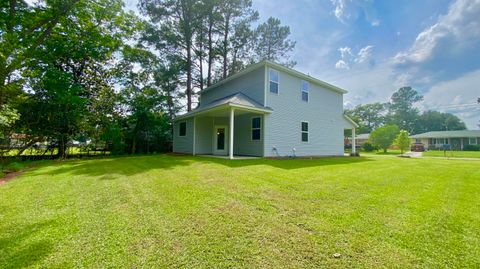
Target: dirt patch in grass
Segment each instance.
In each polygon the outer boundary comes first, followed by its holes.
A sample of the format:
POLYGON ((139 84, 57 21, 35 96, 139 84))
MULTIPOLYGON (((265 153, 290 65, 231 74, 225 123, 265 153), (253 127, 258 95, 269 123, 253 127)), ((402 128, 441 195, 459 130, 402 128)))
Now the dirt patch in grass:
POLYGON ((7 173, 4 177, 0 178, 0 186, 15 178, 24 172, 22 169, 21 171, 11 172, 7 173))

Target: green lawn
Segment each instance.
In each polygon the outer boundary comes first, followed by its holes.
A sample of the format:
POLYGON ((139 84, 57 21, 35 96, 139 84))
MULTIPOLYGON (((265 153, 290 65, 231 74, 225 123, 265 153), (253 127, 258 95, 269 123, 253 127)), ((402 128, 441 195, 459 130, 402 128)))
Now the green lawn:
POLYGON ((480 158, 480 151, 445 151, 447 152, 441 151, 427 151, 423 153, 423 156, 428 157, 442 157, 446 156, 447 157, 466 158, 480 158))
POLYGON ((411 267, 428 268, 480 268, 480 161, 392 158, 375 157, 279 160, 262 159, 229 161, 221 159, 157 155, 153 156, 112 158, 43 163, 0 187, 0 268, 38 267, 45 268, 68 268, 75 267, 98 268, 112 267, 121 268, 339 268, 411 267), (341 253, 341 258, 332 258, 333 253, 341 253))

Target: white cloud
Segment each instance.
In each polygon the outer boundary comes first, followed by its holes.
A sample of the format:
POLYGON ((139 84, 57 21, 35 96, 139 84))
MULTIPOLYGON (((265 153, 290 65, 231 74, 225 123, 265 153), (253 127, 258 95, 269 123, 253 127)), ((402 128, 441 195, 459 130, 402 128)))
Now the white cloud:
POLYGON ((476 103, 477 98, 480 97, 480 93, 478 90, 478 85, 480 85, 480 69, 479 69, 456 79, 439 83, 431 87, 424 96, 424 101, 422 105, 423 110, 438 110, 444 112, 449 112, 458 116, 467 123, 467 126, 472 129, 476 129, 480 128, 476 124, 480 123, 480 105, 476 103))
POLYGON ((349 66, 344 60, 340 60, 336 62, 335 67, 337 69, 347 69, 347 70, 351 68, 349 66))
MULTIPOLYGON (((450 6, 447 14, 439 17, 436 23, 420 32, 411 47, 407 51, 399 52, 394 58, 394 62, 398 64, 411 63, 418 63, 423 62, 431 58, 435 51, 439 46, 440 42, 445 41, 454 41, 448 43, 455 46, 461 46, 468 44, 469 40, 480 37, 480 0, 458 0, 450 6)), ((454 48, 449 48, 449 50, 454 50, 454 48)))
POLYGON ((332 3, 335 7, 334 14, 337 19, 343 22, 344 22, 345 17, 343 16, 350 16, 347 14, 345 14, 346 4, 346 0, 331 0, 332 3))
POLYGON ((356 20, 363 12, 363 17, 374 27, 380 25, 380 20, 377 18, 375 10, 373 6, 374 1, 370 0, 331 0, 331 2, 334 7, 333 13, 338 20, 343 23, 347 23, 349 21, 356 20))
POLYGON ((371 58, 373 46, 371 45, 369 45, 361 49, 360 50, 357 55, 357 57, 354 62, 361 63, 368 61, 371 58))
POLYGON ((356 55, 353 53, 351 48, 347 46, 343 47, 341 47, 337 50, 340 52, 340 59, 336 62, 335 67, 337 69, 350 69, 351 64, 361 64, 367 62, 369 62, 372 66, 373 60, 371 59, 373 46, 371 45, 367 45, 359 50, 356 54, 356 55))

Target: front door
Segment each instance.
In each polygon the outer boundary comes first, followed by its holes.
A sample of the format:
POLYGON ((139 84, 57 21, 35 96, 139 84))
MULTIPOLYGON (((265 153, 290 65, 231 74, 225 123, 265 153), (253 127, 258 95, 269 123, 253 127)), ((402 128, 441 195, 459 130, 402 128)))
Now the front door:
POLYGON ((227 155, 228 153, 228 127, 226 126, 215 126, 214 130, 213 153, 215 155, 227 155))

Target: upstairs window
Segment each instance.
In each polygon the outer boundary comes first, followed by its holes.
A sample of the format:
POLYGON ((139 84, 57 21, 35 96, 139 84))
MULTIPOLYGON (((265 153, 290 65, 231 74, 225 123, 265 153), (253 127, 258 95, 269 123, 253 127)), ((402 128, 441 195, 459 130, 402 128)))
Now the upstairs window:
POLYGON ((309 83, 306 81, 302 80, 301 83, 301 95, 302 101, 308 102, 309 96, 309 83))
POLYGON ((279 75, 278 71, 271 69, 269 69, 269 90, 271 93, 278 94, 279 88, 279 75))
POLYGON ((179 125, 179 136, 186 136, 186 122, 184 121, 185 122, 180 122, 179 125))
POLYGON ((261 118, 259 117, 254 117, 253 119, 252 117, 251 134, 251 139, 254 140, 260 140, 261 138, 261 118))
POLYGON ((309 138, 309 127, 308 122, 302 122, 301 125, 301 141, 304 142, 308 142, 309 138))
POLYGON ((477 141, 478 142, 476 137, 470 137, 469 140, 469 145, 477 145, 477 141))

